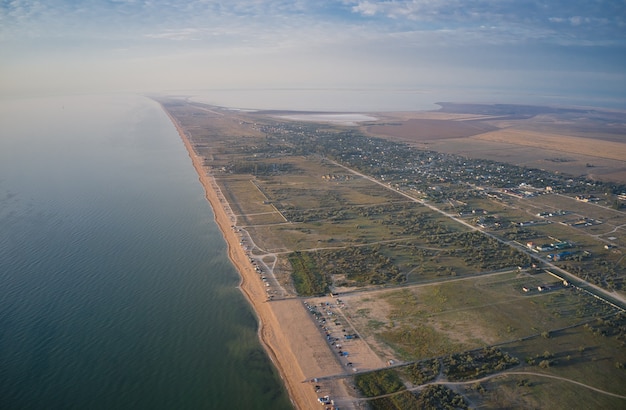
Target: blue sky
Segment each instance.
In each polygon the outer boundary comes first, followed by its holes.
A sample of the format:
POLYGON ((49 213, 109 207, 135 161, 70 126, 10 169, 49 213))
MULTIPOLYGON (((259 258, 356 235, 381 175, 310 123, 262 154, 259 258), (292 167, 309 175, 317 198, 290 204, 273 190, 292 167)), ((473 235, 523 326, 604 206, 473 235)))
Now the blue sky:
POLYGON ((626 0, 388 0, 384 1, 336 0, 83 0, 0 0, 0 94, 117 91, 153 91, 222 88, 387 88, 436 90, 451 89, 488 89, 508 92, 587 96, 592 100, 626 100, 626 0))

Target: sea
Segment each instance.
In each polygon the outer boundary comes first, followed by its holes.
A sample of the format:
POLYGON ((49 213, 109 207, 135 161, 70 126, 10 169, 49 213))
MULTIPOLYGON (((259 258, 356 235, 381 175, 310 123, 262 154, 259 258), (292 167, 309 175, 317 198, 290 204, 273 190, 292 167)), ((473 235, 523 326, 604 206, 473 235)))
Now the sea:
POLYGON ((226 246, 189 157, 173 125, 157 103, 141 95, 111 94, 0 99, 0 409, 293 409, 280 377, 258 341, 256 316, 238 289, 239 276, 227 257, 226 246))

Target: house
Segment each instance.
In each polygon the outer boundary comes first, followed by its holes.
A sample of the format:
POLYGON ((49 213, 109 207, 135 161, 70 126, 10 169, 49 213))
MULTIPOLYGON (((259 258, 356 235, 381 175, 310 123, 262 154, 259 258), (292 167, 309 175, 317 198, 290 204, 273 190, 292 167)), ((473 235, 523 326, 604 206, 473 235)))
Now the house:
POLYGON ((570 248, 572 246, 569 242, 565 241, 561 242, 551 244, 554 248, 558 250, 570 248))
POLYGON ((546 257, 549 259, 555 261, 559 261, 565 259, 566 257, 571 255, 573 253, 566 251, 561 252, 556 254, 550 254, 546 257))

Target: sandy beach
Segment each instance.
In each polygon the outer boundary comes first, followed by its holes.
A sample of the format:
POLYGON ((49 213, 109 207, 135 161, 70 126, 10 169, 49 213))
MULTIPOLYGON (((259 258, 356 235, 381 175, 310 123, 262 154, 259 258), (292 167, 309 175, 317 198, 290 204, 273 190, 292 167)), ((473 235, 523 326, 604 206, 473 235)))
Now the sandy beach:
MULTIPOLYGON (((206 196, 214 212, 216 222, 227 243, 229 258, 240 274, 241 279, 240 288, 255 312, 259 323, 259 339, 279 372, 295 407, 299 409, 318 409, 317 394, 310 382, 312 378, 340 374, 345 371, 326 343, 316 325, 300 300, 294 299, 268 302, 265 287, 251 264, 245 251, 239 244, 239 238, 233 228, 234 216, 227 213, 228 206, 213 178, 203 166, 203 160, 196 152, 189 138, 174 118, 168 114, 182 139, 205 190, 206 196)), ((337 396, 348 396, 344 383, 337 383, 332 389, 337 396)))

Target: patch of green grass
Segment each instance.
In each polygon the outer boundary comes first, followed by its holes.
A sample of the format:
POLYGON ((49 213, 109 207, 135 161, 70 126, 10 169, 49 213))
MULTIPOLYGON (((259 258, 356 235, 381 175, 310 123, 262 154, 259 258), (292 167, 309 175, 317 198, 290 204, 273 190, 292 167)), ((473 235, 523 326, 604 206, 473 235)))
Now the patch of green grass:
POLYGON ((369 320, 367 324, 368 329, 376 331, 377 330, 378 330, 385 325, 385 323, 381 321, 375 320, 371 319, 373 320, 369 320))
POLYGON ((420 359, 440 356, 464 349, 464 345, 452 342, 446 335, 425 324, 417 323, 413 324, 403 324, 382 332, 378 335, 380 339, 394 348, 400 356, 407 360, 412 359, 420 359))
POLYGON ((392 393, 406 389, 397 372, 389 369, 385 369, 359 375, 355 377, 355 381, 358 388, 365 397, 374 397, 392 393))
POLYGON ((292 266, 293 270, 292 276, 296 290, 300 296, 308 296, 321 295, 328 292, 328 282, 317 266, 316 261, 307 253, 295 252, 289 255, 289 260, 292 266))

